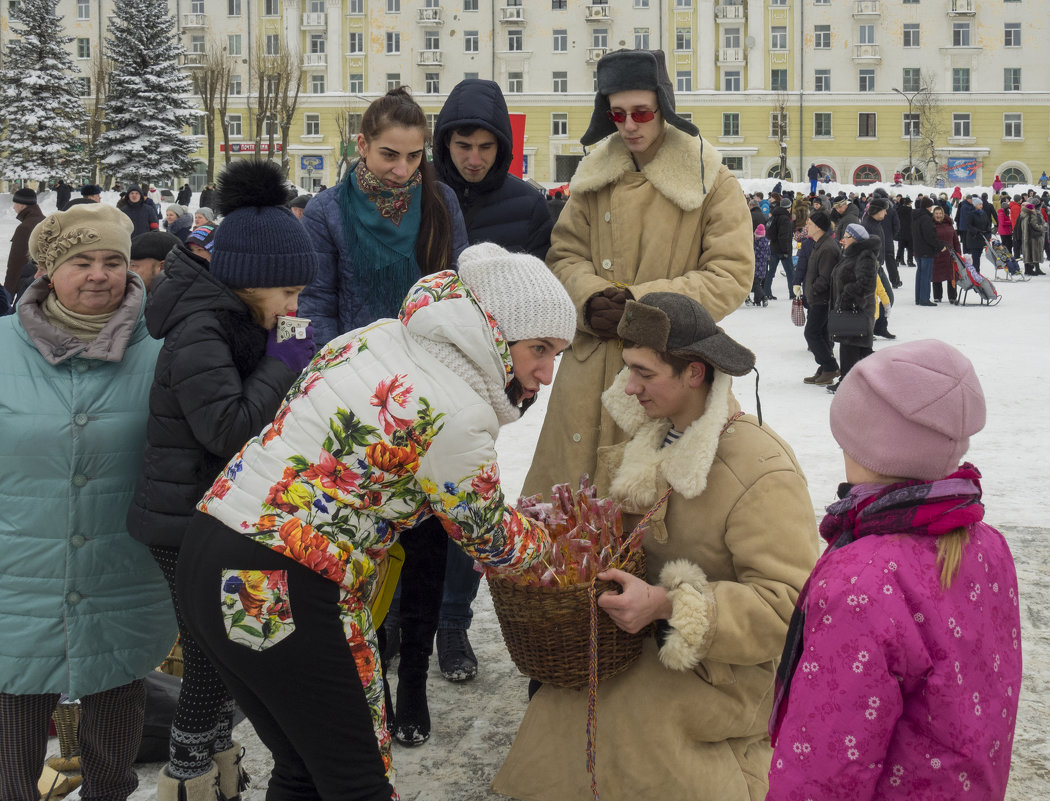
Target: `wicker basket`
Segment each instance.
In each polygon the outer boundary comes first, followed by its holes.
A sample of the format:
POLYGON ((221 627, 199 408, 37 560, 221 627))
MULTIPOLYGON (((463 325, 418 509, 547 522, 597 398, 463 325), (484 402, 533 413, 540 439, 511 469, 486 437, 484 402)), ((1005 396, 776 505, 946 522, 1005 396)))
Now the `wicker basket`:
POLYGON ((177 637, 168 655, 157 669, 164 673, 179 677, 183 677, 184 662, 181 641, 180 637, 177 637))
MULTIPOLYGON (((493 604, 507 648, 514 663, 521 673, 544 683, 571 689, 581 689, 588 684, 590 623, 588 583, 559 587, 519 586, 500 576, 490 576, 488 581, 493 604)), ((632 635, 620 629, 604 611, 599 608, 597 637, 598 679, 607 679, 625 670, 640 656, 645 632, 632 635)), ((630 555, 623 570, 644 579, 646 575, 645 554, 639 550, 630 555)), ((597 594, 618 587, 612 582, 595 581, 597 594)))

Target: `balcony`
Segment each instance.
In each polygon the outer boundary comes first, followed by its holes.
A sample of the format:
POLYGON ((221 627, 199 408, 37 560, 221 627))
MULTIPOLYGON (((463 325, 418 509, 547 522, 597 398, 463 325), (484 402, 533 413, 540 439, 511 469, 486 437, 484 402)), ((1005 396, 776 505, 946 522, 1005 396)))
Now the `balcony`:
POLYGON ((880 0, 856 0, 853 13, 854 16, 876 16, 881 15, 880 0))
POLYGON ((200 68, 205 67, 206 53, 200 52, 188 52, 181 55, 182 66, 190 68, 200 68))
POLYGON ((420 50, 417 54, 417 65, 422 66, 442 66, 443 62, 443 53, 439 50, 420 50))
POLYGON ((423 26, 443 25, 443 9, 439 7, 437 8, 421 8, 417 10, 417 22, 423 26))
POLYGON ((587 21, 607 21, 610 17, 610 6, 602 4, 592 4, 585 7, 587 21))
POLYGON ((189 13, 182 15, 182 29, 191 29, 204 28, 206 25, 206 15, 202 13, 198 14, 189 13))
POLYGON ((949 15, 974 15, 976 10, 976 0, 951 0, 948 11, 949 15))
POLYGON ((327 53, 306 53, 303 57, 303 67, 322 67, 327 65, 327 53))
POLYGON ((609 48, 605 47, 593 47, 586 50, 586 61, 589 63, 594 63, 601 59, 605 55, 609 52, 609 48))
POLYGON ((309 29, 323 28, 327 27, 327 15, 322 12, 309 12, 302 14, 302 28, 309 29))
POLYGON ((854 60, 867 61, 881 61, 880 45, 876 44, 859 44, 853 46, 853 53, 852 57, 854 60))
POLYGON ((746 13, 743 5, 737 4, 722 3, 716 6, 715 11, 716 21, 740 21, 746 19, 746 13))
POLYGON ((718 50, 718 56, 717 60, 719 65, 741 65, 746 63, 746 52, 744 48, 722 48, 718 50))
POLYGON ((504 6, 499 9, 500 13, 500 22, 505 23, 525 24, 524 9, 522 6, 504 6))

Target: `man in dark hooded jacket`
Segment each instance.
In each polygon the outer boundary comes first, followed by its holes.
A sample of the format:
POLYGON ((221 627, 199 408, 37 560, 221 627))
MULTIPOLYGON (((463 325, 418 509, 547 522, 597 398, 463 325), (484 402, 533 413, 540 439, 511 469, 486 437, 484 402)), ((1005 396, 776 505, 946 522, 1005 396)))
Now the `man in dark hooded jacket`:
POLYGON ((527 252, 543 260, 549 247, 553 221, 544 198, 522 180, 507 172, 514 154, 509 114, 500 86, 491 80, 465 79, 453 88, 439 115, 435 126, 433 160, 440 179, 455 191, 463 214, 470 243, 492 242, 514 252, 527 252))
MULTIPOLYGON (((470 244, 491 242, 511 251, 528 253, 543 260, 549 248, 553 220, 544 196, 507 171, 513 157, 513 143, 508 109, 499 85, 489 80, 465 79, 452 89, 435 123, 433 161, 441 181, 453 189, 462 211, 470 244)), ((440 669, 444 677, 452 682, 473 679, 477 672, 477 660, 467 637, 472 615, 471 605, 477 593, 480 576, 473 568, 473 561, 457 547, 448 548, 443 599, 436 638, 440 669)), ((402 575, 425 567, 413 565, 409 554, 402 575)))

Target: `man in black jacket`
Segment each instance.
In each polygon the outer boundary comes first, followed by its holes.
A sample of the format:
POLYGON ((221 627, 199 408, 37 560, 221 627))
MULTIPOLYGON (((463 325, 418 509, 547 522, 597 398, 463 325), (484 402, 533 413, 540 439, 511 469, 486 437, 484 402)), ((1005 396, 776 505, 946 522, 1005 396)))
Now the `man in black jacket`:
POLYGON ((766 235, 770 242, 770 260, 763 286, 766 295, 771 301, 776 299, 772 292, 772 284, 779 264, 783 265, 789 293, 793 284, 793 265, 792 261, 794 222, 790 212, 792 200, 784 197, 772 211, 766 226, 766 235))
POLYGON ((840 375, 839 366, 834 354, 833 345, 827 330, 831 290, 831 274, 842 255, 838 242, 828 233, 831 227, 830 217, 824 212, 818 209, 807 218, 806 228, 808 236, 816 243, 809 257, 805 280, 804 296, 808 306, 808 314, 804 331, 806 341, 818 367, 815 375, 802 379, 806 384, 829 385, 840 375))
POLYGON ((948 247, 937 238, 936 226, 929 209, 935 204, 932 198, 923 197, 913 215, 912 234, 914 253, 918 266, 916 273, 915 300, 916 305, 931 307, 937 306, 930 299, 933 262, 936 254, 948 247))

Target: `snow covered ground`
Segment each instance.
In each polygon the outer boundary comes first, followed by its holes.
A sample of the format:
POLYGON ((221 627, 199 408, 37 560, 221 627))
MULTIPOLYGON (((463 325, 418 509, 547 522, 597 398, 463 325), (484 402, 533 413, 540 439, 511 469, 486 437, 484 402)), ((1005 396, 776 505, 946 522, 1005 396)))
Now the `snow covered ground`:
MULTIPOLYGON (((995 307, 939 305, 935 308, 916 307, 913 302, 914 269, 900 268, 905 287, 897 291, 889 326, 901 342, 933 337, 952 343, 971 358, 984 387, 988 409, 987 427, 973 439, 968 457, 983 471, 987 521, 1003 530, 1014 552, 1020 580, 1025 676, 1008 800, 1050 797, 1050 701, 1050 581, 1045 568, 1050 559, 1050 519, 1045 468, 1039 467, 1050 446, 1047 400, 1050 395, 1050 313, 1050 277, 996 284, 1004 299, 995 307)), ((510 744, 525 705, 526 683, 507 658, 485 586, 477 602, 472 638, 482 664, 477 681, 451 686, 432 668, 430 687, 434 732, 431 741, 418 749, 395 749, 402 799, 495 799, 486 789, 510 744)), ((765 422, 791 443, 808 478, 815 515, 820 516, 843 478, 841 454, 828 430, 828 409, 833 396, 801 381, 816 369, 799 329, 791 325, 785 278, 777 276, 773 292, 781 299, 764 308, 741 308, 722 323, 727 332, 756 352, 761 379, 758 388, 765 422)), ((505 428, 498 443, 503 480, 509 496, 517 495, 523 482, 546 407, 542 399, 522 420, 505 428)), ((267 753, 246 722, 238 728, 238 737, 248 745, 248 764, 255 776, 254 801, 261 801, 269 766, 267 753)), ((755 383, 752 376, 735 381, 735 392, 747 412, 755 410, 755 383)), ((157 765, 142 766, 142 784, 132 799, 143 801, 154 797, 157 765)), ((0 199, 0 241, 7 241, 15 225, 8 196, 0 199)), ((744 181, 745 189, 768 191, 774 181, 744 181)), ((319 721, 336 736, 335 721, 319 721)), ((985 275, 993 275, 991 264, 984 264, 985 275)), ((876 349, 893 345, 878 339, 876 349)))

